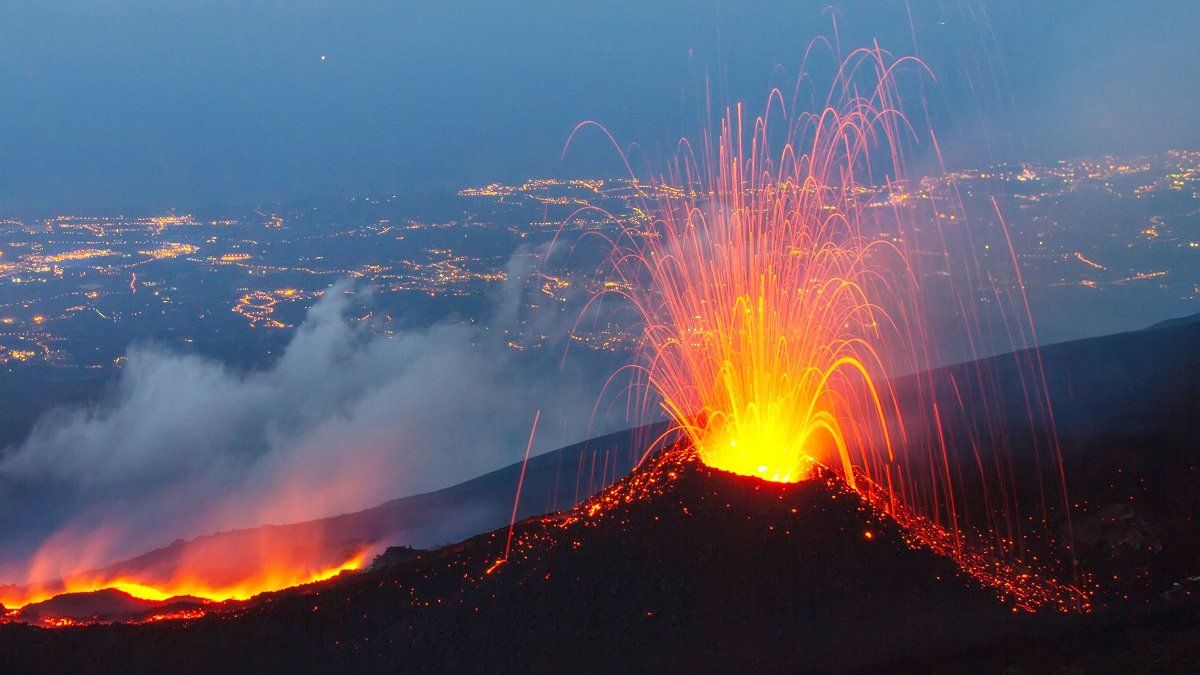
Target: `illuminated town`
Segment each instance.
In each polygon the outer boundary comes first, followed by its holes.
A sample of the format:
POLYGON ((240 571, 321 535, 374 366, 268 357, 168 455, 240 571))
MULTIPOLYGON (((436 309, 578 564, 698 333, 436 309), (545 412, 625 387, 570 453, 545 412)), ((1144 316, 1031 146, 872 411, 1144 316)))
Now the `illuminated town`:
MULTIPOLYGON (((255 210, 248 213, 17 217, 0 220, 0 362, 10 371, 39 363, 67 369, 102 370, 119 367, 125 347, 136 338, 219 353, 228 345, 253 345, 242 361, 251 366, 268 357, 331 283, 349 275, 373 290, 375 307, 368 315, 375 330, 386 332, 399 315, 416 313, 423 320, 481 321, 496 288, 509 280, 510 257, 535 262, 534 250, 555 238, 575 240, 584 231, 618 234, 621 220, 641 218, 633 197, 654 188, 628 180, 540 180, 464 188, 444 199, 455 217, 433 220, 406 211, 403 197, 351 198, 327 207, 339 213, 336 224, 320 208, 255 210)), ((1193 312, 1200 297, 1200 152, 1173 151, 1157 157, 1104 158, 959 171, 878 194, 877 205, 920 201, 954 189, 960 190, 968 217, 987 222, 995 219, 991 194, 1007 214, 1026 281, 1056 311, 1037 320, 1044 334, 1068 339, 1141 325, 1138 307, 1149 317, 1193 312), (1105 312, 1111 324, 1090 326, 1088 316, 1095 308, 1132 307, 1127 316, 1105 312), (1078 215, 1081 201, 1090 204, 1087 217, 1078 215)), ((558 255, 552 269, 543 266, 515 281, 525 285, 523 316, 547 310, 565 315, 578 311, 577 301, 601 290, 595 267, 558 255)), ((609 316, 599 322, 581 322, 571 336, 572 343, 589 350, 622 351, 635 345, 634 330, 609 316)), ((517 334, 507 336, 512 349, 538 349, 544 336, 517 334)), ((977 253, 981 258, 1001 253, 982 243, 977 253)))

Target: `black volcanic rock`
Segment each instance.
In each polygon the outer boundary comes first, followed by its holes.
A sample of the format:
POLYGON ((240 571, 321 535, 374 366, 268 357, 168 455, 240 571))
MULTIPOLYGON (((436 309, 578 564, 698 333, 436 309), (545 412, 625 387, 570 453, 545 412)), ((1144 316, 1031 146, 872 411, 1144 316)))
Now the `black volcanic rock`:
POLYGON ((948 650, 1011 630, 1013 610, 945 558, 907 545, 899 528, 876 517, 855 495, 822 481, 780 485, 710 470, 693 460, 666 457, 570 513, 523 522, 516 528, 510 560, 488 573, 505 551, 507 528, 402 564, 348 577, 336 583, 270 595, 231 614, 155 626, 114 626, 32 633, 11 625, 0 631, 0 639, 10 646, 7 668, 97 666, 86 654, 106 652, 105 669, 203 670, 230 669, 474 670, 680 668, 831 668, 863 666, 898 655, 948 650))
MULTIPOLYGON (((993 441, 982 433, 978 450, 981 463, 1010 462, 1015 511, 1038 518, 1046 512, 1052 548, 1041 540, 1043 558, 1058 558, 1062 577, 1072 576, 1072 563, 1097 581, 1100 605, 1155 602, 1182 580, 1200 572, 1200 315, 1165 322, 1142 330, 1045 346, 1037 350, 1006 354, 938 369, 928 376, 896 378, 892 383, 906 418, 918 418, 924 400, 917 392, 927 378, 940 401, 954 401, 959 383, 983 381, 988 389, 966 397, 962 410, 943 416, 947 435, 960 439, 952 445, 965 454, 972 446, 964 429, 1003 429, 993 441), (1073 511, 1068 515, 1053 498, 1043 507, 1041 486, 1049 485, 1058 497, 1055 458, 1048 442, 1054 436, 1061 452, 1063 481, 1073 511), (1053 418, 1026 415, 1031 396, 1050 399, 1053 418)), ((957 480, 963 498, 957 504, 973 523, 986 522, 981 500, 985 487, 960 454, 954 457, 964 469, 957 480)))
MULTIPOLYGON (((1200 322, 1185 321, 1142 331, 1047 347, 1041 351, 1063 449, 1070 496, 1080 507, 1074 523, 1075 555, 1100 580, 1104 608, 1088 616, 1017 616, 947 559, 907 546, 894 526, 876 521, 857 499, 821 482, 782 487, 691 466, 663 489, 630 503, 519 523, 510 562, 484 574, 503 553, 508 528, 328 583, 265 596, 196 621, 49 631, 22 625, 0 625, 0 671, 169 669, 182 671, 245 670, 590 669, 898 669, 960 671, 966 666, 1031 669, 1200 671, 1200 610, 1194 578, 1200 576, 1200 489, 1200 322)), ((484 504, 491 528, 506 520, 518 465, 505 473, 320 523, 319 532, 352 536, 379 523, 397 523, 395 543, 413 543, 406 533, 435 531, 437 518, 454 518, 464 504, 484 504)), ((530 462, 537 498, 522 501, 523 515, 548 510, 568 491, 555 489, 572 464, 553 453, 530 462)), ((997 405, 1017 407, 1022 395, 1011 355, 943 369, 952 374, 982 368, 995 378, 997 405)), ((1026 429, 1008 429, 1018 462, 1026 429)))
MULTIPOLYGON (((1183 579, 1200 574, 1200 436, 1200 315, 1158 323, 1148 329, 1042 347, 1041 358, 1063 452, 1069 496, 1080 505, 1077 556, 1084 567, 1104 580, 1105 601, 1155 599, 1183 579), (1118 523, 1104 521, 1108 514, 1129 509, 1131 518, 1118 523), (1133 547, 1135 527, 1146 545, 1133 547)), ((337 566, 355 549, 400 544, 426 548, 460 540, 507 523, 522 464, 518 463, 441 490, 394 500, 362 511, 301 523, 265 526, 208 535, 170 545, 96 571, 93 577, 129 577, 152 581, 172 578, 183 562, 214 561, 196 572, 208 579, 258 567, 254 552, 287 550, 313 567, 337 566)), ((518 515, 519 519, 566 508, 627 472, 663 426, 653 425, 603 436, 529 459, 518 515)), ((1019 482, 1036 485, 1028 454, 1032 436, 1048 430, 1025 428, 1025 388, 1017 364, 1029 355, 1020 352, 939 369, 935 382, 970 381, 982 372, 995 387, 989 401, 993 415, 1002 410, 1019 482)), ((911 377, 893 381, 900 401, 921 401, 911 377)), ((986 427, 986 419, 958 420, 986 427)), ((967 482, 963 493, 980 493, 967 482)), ((982 415, 982 405, 969 408, 982 415)))
POLYGON ((432 552, 393 553, 394 563, 320 584, 261 596, 196 620, 47 630, 19 624, 0 625, 0 671, 336 672, 639 670, 960 670, 964 667, 1107 670, 1123 667, 1193 669, 1200 664, 1200 606, 1188 599, 1132 612, 1104 610, 1091 615, 1024 615, 960 570, 951 560, 906 543, 905 533, 833 480, 781 485, 708 469, 680 452, 669 452, 573 511, 517 523, 510 555, 503 564, 508 527, 432 552))

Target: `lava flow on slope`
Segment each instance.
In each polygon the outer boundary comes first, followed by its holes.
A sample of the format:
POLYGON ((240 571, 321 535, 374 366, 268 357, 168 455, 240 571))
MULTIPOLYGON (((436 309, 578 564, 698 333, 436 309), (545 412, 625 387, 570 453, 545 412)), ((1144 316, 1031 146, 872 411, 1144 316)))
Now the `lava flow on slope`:
POLYGON ((504 528, 443 549, 304 589, 266 595, 232 612, 192 620, 137 626, 97 626, 51 631, 13 625, 0 627, 0 639, 17 647, 0 658, 4 667, 71 667, 104 649, 111 668, 196 668, 325 667, 384 669, 668 666, 674 669, 715 663, 823 667, 866 665, 889 658, 968 645, 1013 629, 1019 597, 1002 598, 951 560, 929 550, 832 475, 818 470, 808 482, 776 483, 711 469, 683 446, 660 451, 628 477, 571 510, 516 523, 510 556, 502 563, 510 530, 504 528), (105 650, 119 638, 120 653, 105 650))
POLYGON ((248 531, 237 542, 241 547, 207 545, 207 538, 173 544, 173 548, 185 550, 178 560, 165 565, 153 553, 93 571, 79 572, 22 586, 0 586, 0 621, 13 621, 53 627, 119 622, 137 622, 196 617, 222 606, 221 602, 246 600, 258 594, 327 580, 343 572, 360 569, 366 560, 365 548, 342 553, 338 558, 345 561, 321 567, 311 563, 321 557, 308 546, 266 536, 262 532, 248 531))

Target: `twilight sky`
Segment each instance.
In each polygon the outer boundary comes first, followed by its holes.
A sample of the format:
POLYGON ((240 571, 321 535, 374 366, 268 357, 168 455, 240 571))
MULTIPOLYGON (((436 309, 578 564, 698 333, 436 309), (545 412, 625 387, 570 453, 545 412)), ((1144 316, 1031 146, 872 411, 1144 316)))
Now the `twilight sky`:
POLYGON ((1196 73, 1200 71, 1200 3, 1165 0, 1001 0, 694 1, 392 2, 317 0, 242 2, 102 0, 93 1, 0 2, 0 211, 218 206, 300 198, 455 187, 474 182, 573 172, 613 172, 613 154, 585 142, 564 162, 558 157, 571 127, 585 118, 603 122, 622 143, 638 143, 652 156, 667 155, 679 135, 693 133, 704 112, 704 82, 709 80, 717 103, 741 100, 760 107, 770 85, 791 83, 811 37, 833 33, 827 5, 837 6, 843 48, 866 45, 873 39, 897 54, 918 54, 939 78, 927 88, 932 120, 952 164, 1200 146, 1196 73))

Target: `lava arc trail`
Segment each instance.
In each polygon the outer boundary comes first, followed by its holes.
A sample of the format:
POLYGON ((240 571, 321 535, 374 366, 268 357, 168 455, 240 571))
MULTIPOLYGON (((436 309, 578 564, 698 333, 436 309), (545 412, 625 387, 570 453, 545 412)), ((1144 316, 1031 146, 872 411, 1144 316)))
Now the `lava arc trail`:
POLYGON ((1057 461, 1054 439, 1037 438, 1028 443, 1035 468, 1028 477, 1013 468, 1012 418, 1028 418, 1030 427, 1054 428, 1038 366, 1029 356, 1020 364, 1024 404, 1017 412, 996 401, 997 384, 983 371, 975 382, 941 381, 933 370, 944 363, 937 346, 947 341, 931 329, 927 265, 958 281, 941 303, 956 303, 966 342, 974 349, 989 325, 976 307, 980 280, 989 279, 997 305, 1011 305, 1003 320, 1014 349, 1031 345, 1021 292, 1009 290, 978 269, 961 231, 946 233, 942 221, 965 227, 960 204, 913 199, 904 177, 906 141, 920 137, 901 110, 896 81, 898 69, 924 70, 919 60, 893 57, 876 48, 859 50, 839 62, 828 91, 812 109, 800 109, 801 85, 790 101, 778 89, 771 94, 763 114, 748 121, 741 105, 727 109, 716 130, 694 145, 686 141, 667 176, 644 183, 642 213, 613 241, 613 291, 635 306, 644 324, 635 378, 643 410, 658 402, 704 463, 731 472, 784 483, 805 480, 818 465, 836 471, 847 484, 915 530, 942 533, 925 541, 964 562, 984 549, 1000 568, 1032 562, 1034 544, 1050 551, 1050 512, 1065 516, 1065 487, 1054 478, 1057 461), (1027 508, 1029 492, 1036 494, 1037 514, 1027 508))

